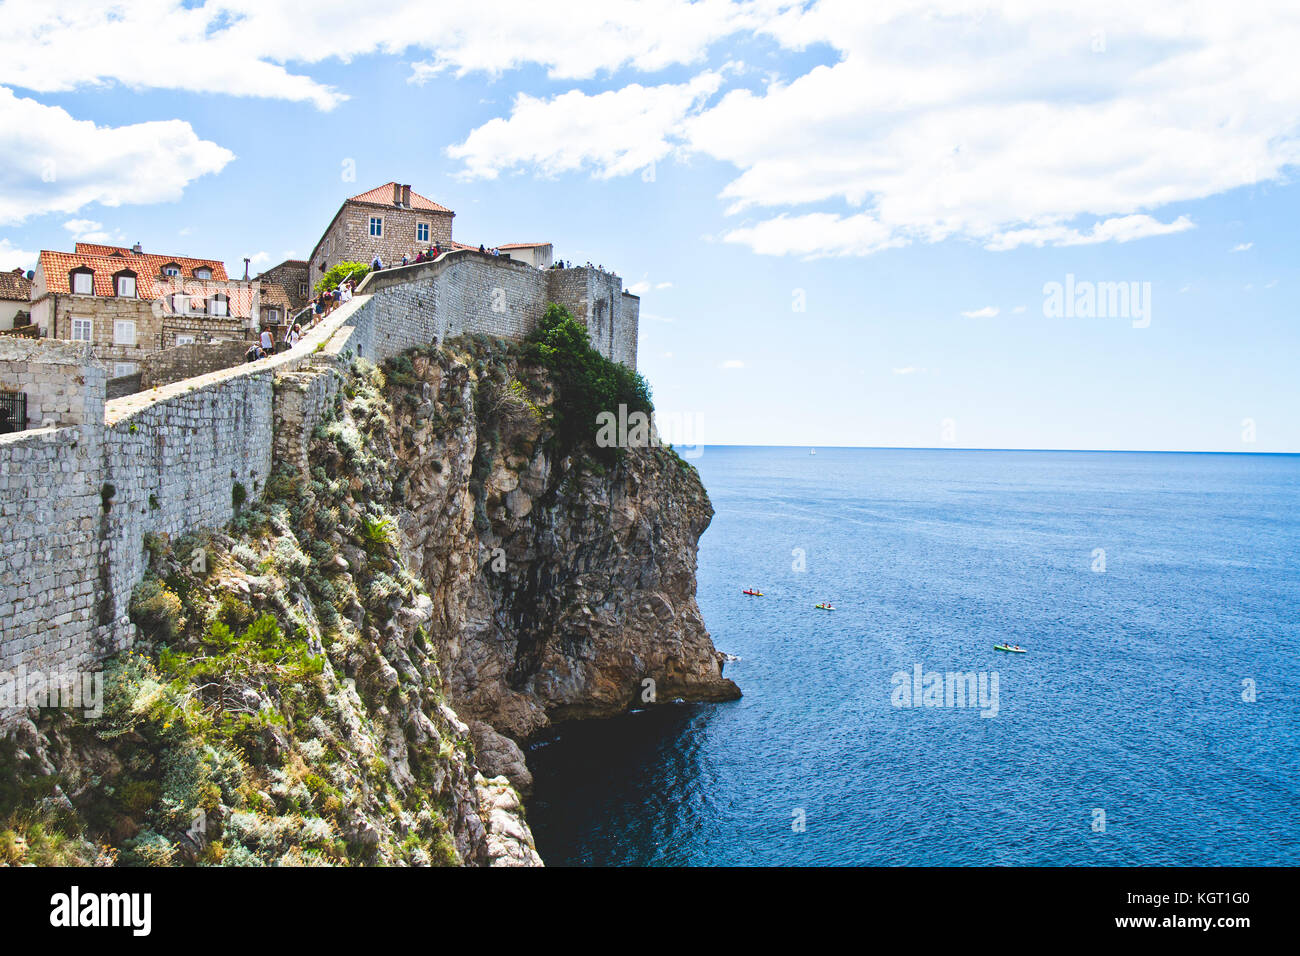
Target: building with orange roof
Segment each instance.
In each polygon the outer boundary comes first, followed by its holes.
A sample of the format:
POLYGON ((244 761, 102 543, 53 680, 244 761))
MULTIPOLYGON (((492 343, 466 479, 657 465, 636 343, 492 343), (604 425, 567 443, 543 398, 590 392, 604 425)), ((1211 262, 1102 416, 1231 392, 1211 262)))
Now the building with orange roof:
POLYGON ((221 260, 145 253, 138 244, 132 248, 77 242, 73 252, 41 250, 31 286, 31 322, 44 337, 93 343, 95 358, 115 377, 133 374, 145 356, 176 345, 251 339, 264 319, 274 325, 285 318, 289 302, 280 289, 270 296, 276 302, 263 304, 262 284, 255 280, 231 280, 221 260))
MULTIPOLYGON (((450 209, 412 190, 411 186, 392 181, 346 199, 316 244, 308 261, 307 282, 313 289, 328 269, 341 262, 357 262, 369 265, 378 254, 385 266, 397 265, 405 257, 409 261, 435 245, 441 250, 478 249, 479 245, 467 244, 454 240, 452 230, 455 213, 450 209)), ((553 264, 553 247, 551 243, 512 243, 493 247, 503 255, 545 270, 553 264)))
POLYGON ((0 331, 10 330, 26 322, 30 309, 31 288, 32 284, 21 267, 8 272, 0 272, 0 331))

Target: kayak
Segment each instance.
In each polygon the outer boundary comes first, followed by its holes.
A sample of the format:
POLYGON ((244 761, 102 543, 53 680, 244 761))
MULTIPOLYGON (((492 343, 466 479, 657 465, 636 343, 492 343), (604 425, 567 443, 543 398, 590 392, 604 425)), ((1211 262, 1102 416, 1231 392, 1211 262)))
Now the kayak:
POLYGON ((743 594, 754 596, 765 596, 763 592, 757 590, 746 589, 742 590, 743 594))
POLYGON ((994 645, 994 649, 997 650, 1012 653, 1026 653, 1028 649, 1011 647, 1011 646, 1000 644, 998 645, 994 645))
POLYGON ((831 611, 835 610, 834 605, 824 604, 825 603, 813 605, 817 609, 821 609, 831 611))

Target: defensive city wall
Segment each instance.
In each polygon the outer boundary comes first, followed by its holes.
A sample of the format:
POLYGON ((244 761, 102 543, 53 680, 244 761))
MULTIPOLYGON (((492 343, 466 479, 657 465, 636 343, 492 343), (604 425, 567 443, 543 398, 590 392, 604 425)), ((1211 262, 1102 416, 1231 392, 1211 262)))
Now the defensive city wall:
POLYGON ((635 368, 640 301, 612 274, 593 268, 540 270, 513 260, 464 250, 366 276, 352 300, 334 311, 290 352, 184 379, 120 398, 106 399, 106 373, 95 365, 89 344, 0 336, 0 386, 25 393, 28 429, 0 436, 0 672, 84 670, 131 643, 135 631, 128 618, 128 603, 147 566, 146 534, 178 536, 233 519, 239 502, 258 498, 275 461, 287 461, 306 471, 308 439, 341 385, 340 369, 351 355, 380 362, 403 351, 469 332, 519 340, 533 329, 550 301, 560 303, 586 324, 594 345, 609 357, 635 368))

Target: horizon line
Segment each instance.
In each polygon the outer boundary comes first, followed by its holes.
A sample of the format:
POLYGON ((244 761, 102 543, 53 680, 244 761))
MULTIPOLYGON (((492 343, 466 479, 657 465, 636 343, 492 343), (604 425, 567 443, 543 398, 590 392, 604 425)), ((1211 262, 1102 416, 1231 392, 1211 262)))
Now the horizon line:
POLYGON ((982 447, 960 446, 881 446, 877 445, 781 444, 735 443, 714 442, 701 444, 683 443, 679 445, 667 444, 675 448, 701 448, 716 447, 739 448, 789 448, 869 450, 944 451, 1007 452, 1099 453, 1134 454, 1188 454, 1211 455, 1276 456, 1300 456, 1300 451, 1258 451, 1184 450, 1072 448, 982 447))

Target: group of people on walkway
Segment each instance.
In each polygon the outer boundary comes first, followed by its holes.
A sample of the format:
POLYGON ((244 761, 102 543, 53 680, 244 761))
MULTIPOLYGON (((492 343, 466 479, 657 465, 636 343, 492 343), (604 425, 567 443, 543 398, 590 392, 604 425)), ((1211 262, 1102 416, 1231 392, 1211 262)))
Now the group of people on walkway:
POLYGON ((284 333, 277 344, 275 329, 280 329, 279 325, 263 327, 257 341, 251 344, 246 353, 246 362, 252 362, 280 352, 285 352, 296 346, 305 334, 341 305, 351 301, 355 293, 355 282, 349 279, 341 283, 334 289, 321 292, 309 302, 307 311, 310 319, 305 330, 300 322, 291 322, 284 326, 284 333))
POLYGON ((284 334, 278 345, 271 327, 263 327, 257 341, 251 344, 246 353, 246 362, 253 362, 280 352, 287 352, 300 342, 303 332, 300 324, 294 323, 287 326, 284 334))

